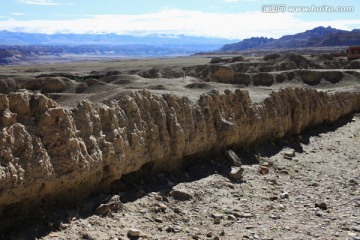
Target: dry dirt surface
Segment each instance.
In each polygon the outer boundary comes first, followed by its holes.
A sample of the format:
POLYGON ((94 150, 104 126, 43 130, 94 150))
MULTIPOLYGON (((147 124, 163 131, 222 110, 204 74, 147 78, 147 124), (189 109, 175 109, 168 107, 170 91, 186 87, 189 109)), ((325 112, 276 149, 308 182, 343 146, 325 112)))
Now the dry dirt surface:
POLYGON ((290 139, 285 139, 248 152, 238 149, 234 149, 242 163, 244 170, 242 180, 229 177, 232 165, 225 155, 211 156, 201 163, 171 174, 160 174, 151 177, 144 175, 140 178, 133 176, 129 176, 119 183, 123 188, 115 194, 98 197, 75 209, 65 209, 54 213, 47 221, 28 227, 26 231, 14 235, 12 239, 27 239, 30 235, 46 239, 360 239, 360 150, 359 146, 360 134, 360 114, 331 124, 314 129, 290 139), (97 208, 100 197, 105 204, 119 197, 121 202, 114 210, 97 208), (79 214, 86 207, 96 211, 85 214, 79 214))
MULTIPOLYGON (((185 166, 174 172, 152 172, 151 166, 139 164, 148 156, 138 159, 140 172, 130 173, 111 183, 111 191, 79 201, 55 207, 45 204, 37 209, 31 222, 6 232, 0 232, 0 239, 215 239, 344 239, 355 240, 360 239, 360 114, 354 114, 341 119, 334 123, 321 125, 297 135, 275 140, 264 139, 262 144, 257 142, 248 147, 245 143, 232 147, 224 143, 215 143, 227 148, 212 155, 194 151, 194 155, 186 155, 185 166)), ((9 99, 1 120, 3 134, 13 126, 27 130, 45 150, 53 149, 52 155, 61 154, 55 149, 61 149, 61 140, 68 141, 70 136, 86 135, 90 140, 81 151, 88 152, 89 143, 99 141, 80 124, 68 124, 73 130, 69 136, 66 131, 60 131, 64 138, 49 144, 43 144, 48 136, 36 135, 36 127, 42 130, 42 125, 32 119, 25 121, 26 115, 21 115, 22 105, 10 102, 20 96, 30 96, 39 102, 29 100, 29 109, 37 104, 43 106, 39 114, 53 109, 55 124, 60 119, 54 115, 62 113, 63 118, 91 124, 93 120, 77 115, 78 106, 85 111, 87 105, 93 117, 98 109, 110 109, 107 104, 114 103, 114 110, 120 103, 115 103, 124 96, 129 98, 162 94, 174 94, 164 100, 163 106, 170 109, 170 100, 185 96, 187 105, 196 105, 200 95, 205 95, 212 91, 214 96, 220 96, 214 89, 232 96, 240 88, 248 91, 250 106, 243 116, 251 116, 255 110, 266 109, 263 100, 270 106, 272 102, 266 99, 271 95, 299 92, 305 89, 301 103, 307 102, 303 110, 299 108, 296 117, 300 125, 308 115, 307 124, 313 126, 317 121, 307 109, 317 110, 323 115, 330 115, 340 109, 357 109, 359 101, 349 101, 351 94, 358 96, 360 74, 359 67, 360 61, 350 62, 343 56, 322 55, 305 57, 298 54, 273 54, 266 57, 227 57, 220 60, 202 56, 198 57, 171 59, 143 59, 120 61, 54 64, 27 66, 9 66, 0 68, 0 90, 2 99, 9 99), (325 103, 316 100, 333 99, 326 94, 337 98, 325 103), (77 105, 84 99, 89 99, 82 105, 77 105), (331 110, 324 114, 324 106, 331 110), (311 98, 305 98, 308 91, 311 98), (142 89, 148 90, 134 93, 142 89)), ((225 104, 219 117, 225 128, 221 130, 221 124, 213 124, 219 129, 219 134, 230 130, 237 118, 228 113, 225 104)), ((1 212, 20 218, 16 207, 19 200, 10 194, 22 186, 14 184, 6 192, 15 202, 0 208, 1 212)), ((25 166, 24 159, 1 160, 0 170, 7 170, 11 162, 19 161, 25 166)), ((290 116, 292 109, 283 113, 275 108, 267 116, 290 116)), ((109 127, 109 134, 117 129, 127 137, 132 136, 130 127, 113 129, 109 127)), ((149 110, 144 106, 141 111, 131 111, 127 116, 131 121, 142 112, 149 110)), ((164 129, 170 132, 180 125, 164 123, 164 129)), ((129 152, 137 157, 147 146, 142 146, 129 152)), ((25 189, 21 196, 41 198, 25 189)), ((144 125, 144 120, 140 117, 134 128, 144 125)), ((73 158, 63 150, 64 159, 73 158)), ((190 121, 191 126, 197 126, 197 119, 190 121)), ((104 114, 103 118, 110 120, 112 115, 104 114)), ((46 189, 56 194, 58 189, 46 189)), ((188 119, 183 119, 183 125, 189 123, 188 119)), ((197 127, 191 127, 191 131, 197 132, 197 127)), ((255 131, 266 132, 265 127, 255 131)), ((128 106, 123 102, 123 107, 126 111, 128 106)), ((15 145, 7 144, 9 150, 15 145)), ((32 108, 30 113, 36 115, 32 108)))

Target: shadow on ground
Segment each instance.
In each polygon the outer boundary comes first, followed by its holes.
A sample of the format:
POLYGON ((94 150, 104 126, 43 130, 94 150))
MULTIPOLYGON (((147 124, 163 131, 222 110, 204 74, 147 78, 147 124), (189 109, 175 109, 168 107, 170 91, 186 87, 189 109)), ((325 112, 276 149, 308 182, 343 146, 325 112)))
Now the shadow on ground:
MULTIPOLYGON (((184 161, 186 163, 183 168, 177 171, 169 173, 153 173, 151 164, 145 165, 140 171, 123 176, 120 180, 113 182, 110 192, 95 195, 85 201, 55 209, 39 209, 39 215, 32 217, 28 224, 23 226, 22 229, 6 233, 1 233, 0 239, 31 239, 40 238, 48 235, 52 232, 63 228, 63 226, 74 218, 87 218, 94 215, 94 211, 101 203, 105 202, 112 196, 116 194, 120 195, 122 203, 132 202, 152 192, 159 192, 161 196, 168 197, 173 188, 180 183, 196 181, 207 177, 214 174, 220 174, 225 177, 228 177, 232 167, 231 163, 227 158, 224 152, 221 152, 200 158, 189 158, 184 161)), ((235 147, 231 148, 238 156, 244 165, 253 165, 260 164, 261 157, 270 157, 275 155, 285 148, 290 148, 300 153, 303 152, 302 144, 309 145, 311 136, 319 136, 324 133, 331 132, 351 122, 355 115, 350 115, 333 123, 325 124, 306 130, 302 134, 291 136, 269 143, 264 143, 253 146, 244 147, 235 147)), ((231 181, 240 185, 243 181, 231 181)))

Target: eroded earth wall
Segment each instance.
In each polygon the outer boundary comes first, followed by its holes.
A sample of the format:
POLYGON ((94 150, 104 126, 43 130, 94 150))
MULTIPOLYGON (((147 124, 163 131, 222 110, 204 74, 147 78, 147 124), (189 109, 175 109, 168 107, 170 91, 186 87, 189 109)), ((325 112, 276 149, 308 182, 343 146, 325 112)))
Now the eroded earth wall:
POLYGON ((151 163, 157 171, 178 169, 185 157, 198 156, 216 150, 221 150, 233 145, 247 145, 260 141, 264 141, 282 137, 286 134, 298 134, 307 127, 334 121, 343 116, 360 109, 360 93, 339 93, 329 94, 308 89, 294 89, 288 88, 272 94, 261 103, 253 103, 247 91, 238 90, 234 92, 226 91, 222 94, 215 90, 201 96, 195 104, 186 97, 180 97, 170 94, 157 95, 144 90, 136 92, 102 104, 94 104, 87 100, 82 101, 76 108, 69 110, 60 106, 54 101, 40 94, 20 93, 11 93, 0 97, 0 227, 7 227, 42 205, 61 203, 80 200, 93 192, 106 190, 113 181, 120 179, 122 175, 138 170, 147 163, 151 163))

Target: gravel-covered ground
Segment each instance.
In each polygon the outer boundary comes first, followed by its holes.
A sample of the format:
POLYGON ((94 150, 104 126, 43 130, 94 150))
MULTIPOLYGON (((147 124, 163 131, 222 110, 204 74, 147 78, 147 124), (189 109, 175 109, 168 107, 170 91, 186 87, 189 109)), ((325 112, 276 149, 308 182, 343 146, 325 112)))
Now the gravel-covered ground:
POLYGON ((229 172, 240 169, 231 166, 231 161, 225 156, 218 156, 172 174, 144 175, 134 182, 134 176, 129 176, 115 185, 117 196, 98 196, 75 208, 60 210, 32 225, 20 230, 5 238, 22 239, 30 239, 36 237, 46 239, 138 239, 129 235, 139 235, 139 239, 360 239, 360 119, 360 114, 328 126, 323 126, 306 132, 300 136, 274 143, 262 148, 252 150, 255 154, 234 149, 243 163, 242 181, 235 175, 229 179, 229 172), (104 205, 96 209, 102 201, 104 205))

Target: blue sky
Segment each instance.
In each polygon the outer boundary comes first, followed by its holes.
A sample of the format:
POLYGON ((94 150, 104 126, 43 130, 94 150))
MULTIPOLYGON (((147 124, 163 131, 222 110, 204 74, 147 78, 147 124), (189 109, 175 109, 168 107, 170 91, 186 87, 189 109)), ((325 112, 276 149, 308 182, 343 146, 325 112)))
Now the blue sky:
POLYGON ((356 0, 337 1, 333 0, 315 0, 311 2, 295 0, 286 1, 272 0, 125 0, 1 0, 2 2, 0 10, 0 30, 48 33, 101 33, 134 34, 138 35, 155 33, 168 34, 180 34, 238 39, 255 36, 279 37, 283 35, 299 32, 319 26, 329 26, 346 29, 360 28, 360 1, 356 0), (316 7, 325 6, 333 7, 344 6, 352 7, 351 12, 290 12, 289 7, 294 6, 311 7, 312 5, 316 7), (263 7, 271 4, 279 4, 286 7, 283 13, 266 13, 262 12, 263 7))

